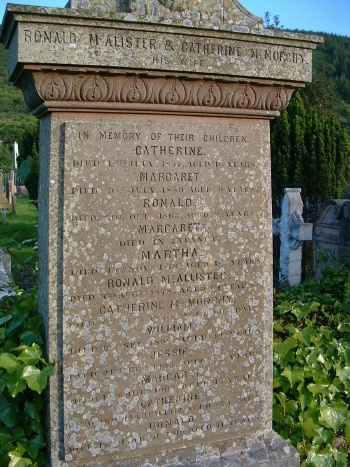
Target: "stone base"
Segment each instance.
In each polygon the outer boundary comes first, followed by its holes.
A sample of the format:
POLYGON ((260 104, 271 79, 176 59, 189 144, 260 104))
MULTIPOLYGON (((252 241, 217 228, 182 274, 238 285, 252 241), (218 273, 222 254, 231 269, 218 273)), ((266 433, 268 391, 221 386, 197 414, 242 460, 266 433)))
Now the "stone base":
MULTIPOLYGON (((241 439, 228 441, 228 440, 191 447, 180 450, 168 452, 165 451, 158 454, 144 455, 140 458, 125 460, 102 462, 96 461, 92 464, 96 467, 187 467, 195 466, 208 467, 251 467, 255 466, 264 467, 299 467, 300 463, 298 452, 281 437, 272 431, 262 433, 253 435, 249 437, 241 439)), ((80 467, 85 464, 80 463, 80 467)))

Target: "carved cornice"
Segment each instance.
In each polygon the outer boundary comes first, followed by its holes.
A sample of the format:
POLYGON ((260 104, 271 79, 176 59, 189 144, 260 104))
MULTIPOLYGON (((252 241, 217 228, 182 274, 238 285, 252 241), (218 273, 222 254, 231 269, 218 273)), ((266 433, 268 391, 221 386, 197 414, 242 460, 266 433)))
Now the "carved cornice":
POLYGON ((20 86, 24 94, 27 105, 33 110, 44 103, 49 106, 50 102, 71 103, 100 103, 123 104, 150 104, 160 106, 184 106, 197 107, 209 109, 214 108, 265 111, 282 111, 288 104, 294 89, 281 86, 250 84, 231 82, 170 77, 143 77, 136 75, 106 75, 94 73, 86 74, 51 72, 33 72, 20 86))

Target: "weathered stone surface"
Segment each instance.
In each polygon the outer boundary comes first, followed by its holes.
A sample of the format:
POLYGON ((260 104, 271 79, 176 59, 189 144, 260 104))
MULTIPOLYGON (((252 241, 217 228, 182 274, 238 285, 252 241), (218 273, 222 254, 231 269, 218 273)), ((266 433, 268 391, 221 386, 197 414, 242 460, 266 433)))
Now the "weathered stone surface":
POLYGON ((315 278, 319 278, 322 274, 323 267, 333 264, 335 259, 337 262, 348 261, 350 253, 350 201, 345 199, 339 200, 329 200, 322 204, 320 209, 313 220, 314 227, 313 232, 314 264, 314 270, 315 278), (320 262, 320 254, 326 258, 328 253, 328 261, 320 262))
POLYGON ((166 124, 159 118, 132 117, 91 123, 65 124, 65 190, 64 197, 63 288, 65 316, 62 325, 64 338, 64 403, 66 419, 65 432, 66 460, 92 457, 118 451, 119 458, 132 456, 135 450, 158 450, 196 444, 207 436, 216 439, 229 434, 242 436, 268 429, 270 421, 270 371, 265 365, 271 352, 271 345, 262 345, 272 322, 262 311, 270 307, 271 259, 268 179, 269 165, 264 156, 268 146, 268 122, 246 121, 233 125, 230 120, 223 120, 217 125, 204 119, 167 118, 166 124), (101 364, 104 370, 98 374, 95 368, 101 364), (235 168, 235 183, 230 173, 235 168))
POLYGON ((232 83, 217 80, 179 79, 177 77, 157 78, 135 76, 96 74, 67 74, 60 72, 34 72, 23 88, 26 102, 32 109, 44 103, 47 107, 58 102, 68 102, 72 105, 79 107, 84 106, 94 106, 98 103, 108 109, 119 109, 131 104, 146 109, 145 104, 156 104, 165 110, 171 106, 172 113, 190 110, 194 112, 202 112, 206 107, 221 113, 234 112, 241 112, 245 110, 265 113, 282 111, 288 104, 294 90, 287 87, 269 87, 260 85, 232 83), (32 92, 34 82, 36 93, 32 92))
POLYGON ((282 215, 280 220, 276 221, 274 227, 276 231, 274 234, 279 234, 281 242, 280 251, 280 272, 279 277, 280 283, 290 286, 300 284, 301 280, 302 266, 301 268, 302 252, 301 241, 312 240, 312 224, 308 223, 304 223, 303 216, 303 204, 300 193, 301 193, 301 188, 286 188, 282 204, 282 215))
POLYGON ((110 0, 71 0, 68 5, 70 8, 95 10, 99 12, 113 14, 120 12, 130 13, 130 18, 134 15, 150 17, 153 22, 165 22, 168 24, 177 24, 186 26, 205 27, 210 29, 229 28, 234 26, 239 29, 249 30, 254 29, 260 30, 264 28, 262 19, 249 13, 237 0, 219 0, 215 1, 209 0, 121 0, 114 1, 110 0))
MULTIPOLYGON (((16 30, 18 44, 17 61, 9 64, 9 71, 11 75, 17 63, 22 62, 37 64, 39 59, 42 65, 57 65, 95 67, 108 67, 114 69, 129 69, 141 71, 175 71, 187 73, 203 73, 207 75, 245 77, 293 81, 300 82, 311 81, 312 67, 311 51, 309 47, 315 47, 313 42, 308 43, 306 48, 302 41, 293 41, 282 38, 260 38, 259 42, 252 43, 250 36, 231 33, 229 37, 222 31, 213 31, 207 37, 201 32, 189 28, 175 29, 169 26, 165 29, 161 26, 140 24, 136 22, 124 23, 112 21, 104 21, 97 30, 94 21, 87 18, 83 25, 76 25, 76 19, 68 17, 62 24, 62 13, 48 15, 43 23, 40 16, 35 15, 37 8, 32 8, 31 14, 23 15, 16 30)), ((11 43, 17 48, 16 42, 11 43)))
POLYGON ((10 282, 11 274, 11 259, 10 255, 5 253, 1 247, 0 250, 0 299, 3 297, 12 293, 9 286, 10 282))

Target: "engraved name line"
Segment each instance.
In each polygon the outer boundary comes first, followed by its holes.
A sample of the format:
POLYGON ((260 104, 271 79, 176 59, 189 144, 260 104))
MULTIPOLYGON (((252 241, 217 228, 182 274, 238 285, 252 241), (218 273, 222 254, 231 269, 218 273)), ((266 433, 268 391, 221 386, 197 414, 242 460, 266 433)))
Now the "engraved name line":
MULTIPOLYGON (((306 52, 292 51, 282 48, 273 48, 266 46, 254 48, 246 44, 236 43, 232 41, 225 43, 221 40, 211 42, 208 38, 204 39, 190 39, 175 41, 156 33, 153 37, 146 34, 140 35, 127 35, 126 31, 116 34, 101 33, 92 33, 82 36, 71 30, 24 29, 24 42, 31 44, 58 44, 79 47, 88 45, 91 49, 102 47, 111 49, 130 51, 128 50, 150 51, 151 53, 160 52, 164 49, 169 54, 177 56, 182 65, 189 64, 188 54, 198 55, 199 60, 209 56, 234 58, 241 59, 246 57, 252 60, 282 62, 297 64, 303 64, 308 63, 306 52)), ((153 61, 161 60, 169 64, 170 58, 155 55, 153 61)), ((205 63, 197 63, 203 66, 205 63)))

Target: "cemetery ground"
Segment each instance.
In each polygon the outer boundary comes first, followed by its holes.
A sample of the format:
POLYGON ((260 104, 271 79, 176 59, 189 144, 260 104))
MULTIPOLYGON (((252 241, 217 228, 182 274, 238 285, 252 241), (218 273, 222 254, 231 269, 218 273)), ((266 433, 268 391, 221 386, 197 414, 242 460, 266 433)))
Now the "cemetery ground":
MULTIPOLYGON (((311 280, 300 285, 284 290, 275 291, 273 410, 274 429, 298 449, 302 460, 302 466, 313 467, 350 466, 349 448, 350 432, 350 264, 340 265, 325 270, 322 279, 316 282, 311 280)), ((12 256, 15 295, 3 298, 0 305, 0 465, 14 467, 37 466, 45 465, 45 431, 43 419, 43 400, 42 393, 54 368, 44 360, 45 351, 41 332, 41 319, 37 314, 37 291, 35 282, 37 265, 36 243, 37 229, 37 211, 24 197, 17 200, 17 215, 12 215, 8 209, 6 225, 1 225, 0 246, 12 256), (22 276, 34 278, 34 284, 24 280, 22 276)))
MULTIPOLYGON (((6 253, 10 253, 12 257, 12 263, 14 275, 26 269, 26 264, 32 262, 35 265, 37 255, 35 246, 37 239, 37 210, 29 201, 27 197, 18 197, 16 205, 17 209, 17 215, 12 214, 12 209, 7 209, 6 218, 6 224, 1 224, 0 233, 0 246, 6 253)), ((33 273, 33 269, 27 271, 28 274, 33 273)), ((28 268, 33 268, 33 266, 28 265, 28 268)))

